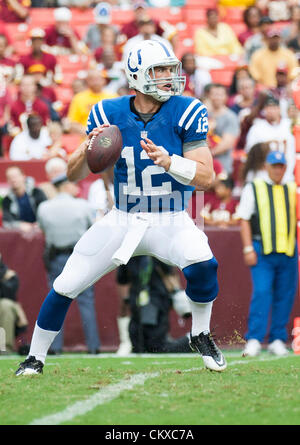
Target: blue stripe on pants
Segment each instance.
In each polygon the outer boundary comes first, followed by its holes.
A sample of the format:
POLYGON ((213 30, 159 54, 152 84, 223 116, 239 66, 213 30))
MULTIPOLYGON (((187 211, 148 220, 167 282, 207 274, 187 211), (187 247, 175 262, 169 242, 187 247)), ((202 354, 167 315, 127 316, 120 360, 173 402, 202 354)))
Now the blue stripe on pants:
POLYGON ((267 255, 262 254, 262 244, 258 241, 253 241, 253 245, 256 252, 258 260, 256 265, 251 267, 251 272, 253 288, 248 319, 248 331, 245 337, 247 340, 254 338, 262 342, 266 337, 269 325, 269 342, 279 339, 286 342, 288 336, 287 331, 287 326, 294 302, 297 290, 298 282, 298 253, 296 247, 294 257, 288 257, 286 254, 274 253, 267 255))

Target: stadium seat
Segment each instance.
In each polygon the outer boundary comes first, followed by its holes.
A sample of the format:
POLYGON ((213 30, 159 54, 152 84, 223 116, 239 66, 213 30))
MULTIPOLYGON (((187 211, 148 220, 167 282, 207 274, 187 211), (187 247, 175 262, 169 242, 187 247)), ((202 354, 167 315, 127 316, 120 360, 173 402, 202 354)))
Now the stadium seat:
POLYGON ((38 27, 45 28, 54 23, 54 19, 53 14, 54 9, 52 8, 31 8, 30 11, 30 25, 33 27, 38 27))
POLYGON ((62 144, 68 154, 72 153, 80 144, 82 139, 80 135, 76 134, 70 134, 72 133, 68 134, 64 134, 62 137, 62 144))
POLYGON ((244 8, 232 7, 226 7, 228 8, 224 8, 224 14, 220 14, 221 18, 221 20, 225 22, 230 24, 233 23, 242 23, 243 21, 243 16, 244 8))
POLYGON ((193 24, 202 25, 206 23, 206 12, 204 9, 192 8, 184 8, 182 13, 183 19, 188 25, 193 24))
POLYGON ((62 102, 63 106, 64 105, 68 104, 71 100, 73 96, 73 92, 71 88, 64 86, 56 86, 55 89, 56 94, 57 98, 58 101, 62 102))
POLYGON ((219 60, 223 65, 224 69, 230 70, 229 69, 235 70, 241 63, 242 63, 240 57, 235 55, 227 56, 229 55, 215 55, 217 56, 213 56, 213 58, 219 60))
POLYGON ((132 10, 125 10, 113 9, 112 12, 112 23, 115 25, 122 25, 134 19, 134 14, 132 10))
MULTIPOLYGON (((300 187, 298 187, 297 190, 297 206, 296 204, 297 212, 297 220, 300 220, 300 187)), ((299 230, 299 225, 298 227, 298 232, 299 230)))
POLYGON ((75 78, 78 77, 78 71, 72 71, 68 72, 63 72, 63 76, 62 81, 60 85, 60 86, 65 87, 71 88, 72 83, 75 78))
POLYGON ((230 84, 231 84, 234 72, 235 71, 231 68, 227 69, 225 68, 223 69, 214 69, 210 70, 210 73, 212 78, 212 82, 221 84, 226 86, 230 86, 230 84))
POLYGON ((298 186, 300 186, 300 155, 298 152, 296 155, 295 172, 295 181, 298 186))
POLYGON ((295 125, 293 130, 294 132, 295 142, 296 148, 296 152, 299 153, 300 153, 300 127, 299 125, 295 125))
POLYGON ((195 7, 199 8, 201 7, 205 9, 212 8, 216 8, 217 6, 217 0, 186 0, 186 7, 195 7))
POLYGON ((63 73, 75 72, 76 71, 84 70, 88 68, 90 59, 88 56, 84 55, 81 56, 73 54, 75 55, 61 55, 57 56, 57 62, 59 65, 63 73))
POLYGON ((162 7, 160 8, 149 8, 148 12, 151 17, 155 19, 159 19, 161 21, 166 21, 170 23, 171 24, 175 25, 183 20, 183 18, 182 9, 177 7, 162 7))
POLYGON ((94 20, 93 9, 91 8, 84 9, 76 8, 71 8, 72 16, 72 25, 76 27, 76 25, 84 24, 88 25, 95 22, 94 20))

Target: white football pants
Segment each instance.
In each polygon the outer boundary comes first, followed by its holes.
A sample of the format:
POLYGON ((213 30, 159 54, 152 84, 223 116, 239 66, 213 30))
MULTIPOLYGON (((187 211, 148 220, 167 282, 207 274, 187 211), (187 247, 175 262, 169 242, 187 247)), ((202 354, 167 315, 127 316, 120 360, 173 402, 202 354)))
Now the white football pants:
POLYGON ((53 286, 56 292, 73 299, 85 289, 95 283, 103 276, 122 264, 126 264, 131 256, 146 255, 153 256, 165 263, 182 269, 191 264, 209 260, 213 257, 206 235, 198 228, 186 212, 145 213, 131 214, 114 208, 100 220, 93 224, 77 243, 62 272, 55 280, 53 286))

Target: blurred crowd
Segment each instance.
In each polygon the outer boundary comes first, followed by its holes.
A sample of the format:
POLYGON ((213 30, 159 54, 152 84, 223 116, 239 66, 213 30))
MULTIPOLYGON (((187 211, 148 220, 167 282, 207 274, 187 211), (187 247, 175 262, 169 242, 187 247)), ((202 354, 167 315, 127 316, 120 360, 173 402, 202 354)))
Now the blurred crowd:
MULTIPOLYGON (((37 227, 37 210, 40 203, 55 196, 57 192, 52 180, 65 173, 68 158, 85 134, 86 123, 91 107, 100 100, 134 93, 128 87, 124 69, 124 62, 130 49, 136 42, 146 39, 158 40, 171 47, 181 61, 186 80, 185 94, 201 99, 208 108, 209 123, 208 144, 213 155, 216 177, 213 186, 205 195, 204 207, 201 213, 206 225, 224 228, 239 224, 238 209, 242 191, 246 183, 266 176, 265 163, 269 151, 283 152, 287 163, 283 183, 293 180, 296 160, 295 145, 295 128, 299 125, 300 33, 300 2, 296 0, 213 0, 196 2, 189 0, 142 1, 138 0, 108 0, 104 2, 84 0, 0 0, 0 156, 8 162, 42 160, 46 162, 47 183, 40 184, 17 167, 9 167, 0 182, 5 193, 2 197, 2 210, 3 226, 27 231, 37 227), (172 23, 160 17, 159 8, 175 12, 187 7, 186 22, 172 23), (91 21, 80 25, 74 21, 74 14, 91 12, 91 21), (43 19, 39 22, 33 11, 47 11, 48 23, 43 19), (128 13, 128 21, 114 19, 119 15, 128 13), (232 13, 240 16, 235 20, 228 19, 232 13)), ((85 194, 93 209, 95 219, 104 215, 112 205, 112 182, 110 174, 94 182, 85 194)), ((73 186, 70 195, 83 197, 81 187, 73 186)))
MULTIPOLYGON (((46 160, 57 157, 67 160, 85 132, 87 117, 92 105, 102 99, 131 93, 124 72, 124 61, 132 45, 138 41, 149 38, 159 40, 172 47, 181 61, 187 81, 184 94, 194 96, 202 100, 209 109, 209 131, 208 140, 215 162, 217 178, 226 179, 234 198, 239 199, 243 184, 263 167, 265 148, 284 150, 288 160, 287 179, 292 179, 295 162, 295 145, 293 127, 299 123, 298 98, 300 5, 298 1, 210 0, 206 6, 188 1, 167 1, 163 2, 132 0, 100 2, 53 0, 2 0, 0 12, 0 153, 3 158, 15 161, 38 159, 46 160), (197 16, 189 23, 170 23, 161 19, 158 6, 173 10, 189 7, 189 11, 202 14, 197 25, 197 16), (74 17, 75 12, 92 12, 91 21, 80 27, 74 17), (14 44, 19 37, 10 34, 12 24, 27 27, 22 41, 14 44), (48 16, 47 26, 35 26, 39 23, 32 12, 44 9, 48 16), (121 14, 132 12, 127 21, 114 20, 117 11, 121 14), (234 11, 239 11, 239 22, 232 22, 227 18, 234 11)), ((211 203, 204 212, 208 224, 218 224, 211 211, 211 203)))

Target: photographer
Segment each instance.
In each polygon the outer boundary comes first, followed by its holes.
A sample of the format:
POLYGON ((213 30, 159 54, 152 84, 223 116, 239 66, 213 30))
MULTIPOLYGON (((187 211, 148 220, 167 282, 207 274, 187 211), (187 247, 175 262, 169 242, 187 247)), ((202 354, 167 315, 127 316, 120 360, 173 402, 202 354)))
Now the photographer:
POLYGON ((172 339, 168 337, 169 327, 169 311, 173 307, 179 316, 187 319, 191 314, 187 298, 179 283, 179 278, 173 267, 169 266, 151 257, 146 256, 132 257, 128 264, 119 267, 117 275, 117 281, 119 285, 130 285, 129 288, 128 302, 130 307, 131 317, 129 327, 129 334, 133 353, 180 353, 191 352, 189 345, 189 340, 187 335, 176 339, 172 339))
MULTIPOLYGON (((15 349, 15 340, 18 335, 25 332, 28 326, 28 322, 25 313, 21 306, 17 301, 17 293, 19 286, 19 279, 15 271, 8 268, 4 263, 0 253, 0 325, 5 331, 6 352, 13 352, 15 349)), ((21 353, 21 348, 19 352, 21 353)))

